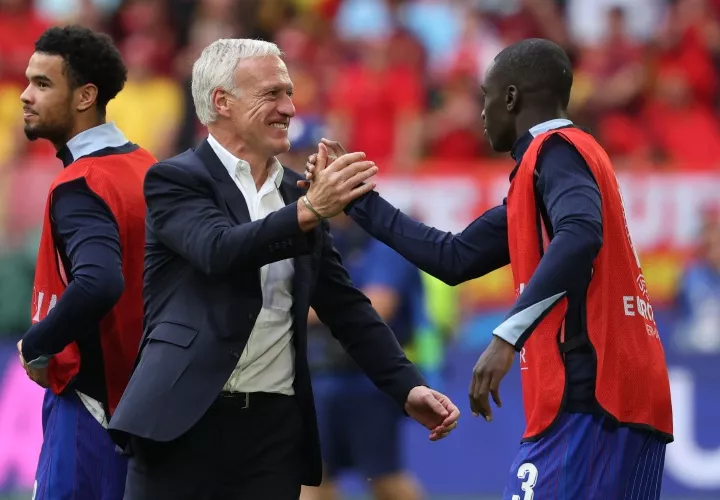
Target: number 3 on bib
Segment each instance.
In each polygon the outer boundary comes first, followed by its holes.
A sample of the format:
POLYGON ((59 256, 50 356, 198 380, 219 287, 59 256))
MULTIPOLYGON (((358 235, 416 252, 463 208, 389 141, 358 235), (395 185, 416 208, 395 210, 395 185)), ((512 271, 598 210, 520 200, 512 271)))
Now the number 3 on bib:
POLYGON ((524 493, 522 497, 519 495, 513 495, 512 500, 533 500, 534 496, 533 488, 535 487, 538 477, 538 469, 531 463, 523 463, 518 470, 517 477, 525 481, 521 484, 521 488, 524 493))

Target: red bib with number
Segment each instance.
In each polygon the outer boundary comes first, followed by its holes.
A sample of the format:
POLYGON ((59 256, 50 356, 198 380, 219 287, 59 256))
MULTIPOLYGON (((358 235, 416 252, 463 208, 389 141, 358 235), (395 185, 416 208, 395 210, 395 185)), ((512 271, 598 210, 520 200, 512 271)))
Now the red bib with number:
MULTIPOLYGON (((535 166, 543 143, 554 134, 559 135, 580 153, 589 167, 599 187, 602 203, 603 245, 594 262, 593 273, 586 299, 586 332, 597 357, 596 398, 601 407, 618 422, 660 431, 672 439, 672 412, 668 373, 662 345, 659 337, 639 260, 632 244, 619 187, 610 159, 593 137, 577 128, 564 128, 550 131, 534 137, 511 183, 507 202, 509 247, 515 288, 519 295, 532 276, 548 243, 547 233, 543 227, 535 191, 535 166)), ((561 348, 567 301, 563 299, 539 323, 526 343, 520 357, 524 407, 527 423, 524 438, 530 439, 543 433, 554 421, 561 410, 565 391, 565 369, 561 348)))
MULTIPOLYGON (((32 305, 32 323, 43 320, 60 298, 68 284, 69 270, 65 269, 53 236, 50 218, 50 208, 54 189, 60 185, 83 177, 91 191, 106 203, 118 225, 122 255, 122 268, 125 284, 124 292, 119 301, 101 321, 100 330, 109 414, 113 413, 126 386, 137 354, 142 331, 142 289, 145 229, 145 204, 143 194, 143 182, 146 170, 157 161, 151 154, 139 147, 127 153, 82 158, 66 167, 54 180, 47 199, 35 276, 32 305)), ((82 368, 81 353, 76 343, 71 343, 62 351, 51 358, 48 370, 51 391, 61 395, 82 368)))

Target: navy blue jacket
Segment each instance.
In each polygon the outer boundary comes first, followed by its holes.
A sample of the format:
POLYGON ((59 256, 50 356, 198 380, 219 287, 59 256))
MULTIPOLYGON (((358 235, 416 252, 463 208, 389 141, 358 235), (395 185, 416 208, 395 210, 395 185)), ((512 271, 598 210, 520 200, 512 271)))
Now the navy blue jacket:
MULTIPOLYGON (((578 152, 559 136, 552 136, 542 147, 536 168, 536 188, 552 240, 530 282, 506 316, 505 322, 495 330, 496 335, 509 325, 520 332, 512 342, 518 351, 532 333, 535 318, 521 312, 560 293, 568 296, 568 311, 566 317, 566 341, 586 335, 584 319, 584 298, 590 282, 593 262, 602 244, 602 220, 600 191, 589 168, 578 152)), ((505 203, 491 209, 474 221, 462 233, 454 234, 429 227, 407 216, 379 196, 375 191, 352 204, 346 211, 360 226, 426 272, 452 285, 477 278, 510 263, 507 230, 507 212, 505 203)), ((593 349, 585 343, 566 355, 568 387, 565 410, 569 411, 594 412, 598 410, 594 397, 596 362, 593 349)), ((568 120, 556 120, 538 126, 519 138, 512 151, 513 158, 519 163, 534 136, 549 129, 572 125, 568 120)))
POLYGON ((240 358, 262 305, 260 266, 294 257, 293 301, 295 362, 295 393, 305 419, 303 480, 307 484, 319 484, 322 469, 314 405, 307 359, 307 318, 310 305, 372 381, 402 407, 412 387, 425 384, 421 374, 406 358, 394 336, 362 293, 353 287, 332 243, 327 222, 307 233, 300 231, 297 218, 297 199, 304 193, 295 185, 300 176, 286 168, 280 190, 287 206, 262 219, 251 222, 245 199, 206 140, 198 147, 151 167, 145 179, 145 195, 148 209, 144 293, 144 337, 135 370, 110 424, 111 436, 123 447, 129 434, 158 441, 171 441, 192 427, 215 401, 240 358))

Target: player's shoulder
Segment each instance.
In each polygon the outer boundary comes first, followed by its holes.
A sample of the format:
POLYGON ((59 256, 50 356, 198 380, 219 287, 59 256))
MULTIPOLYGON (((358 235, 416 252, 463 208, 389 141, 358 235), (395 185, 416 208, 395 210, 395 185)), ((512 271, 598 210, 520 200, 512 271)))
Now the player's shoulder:
POLYGON ((168 179, 179 179, 189 177, 198 180, 205 180, 209 175, 200 158, 198 158, 193 149, 189 149, 169 158, 157 161, 149 168, 146 178, 158 177, 168 179))
MULTIPOLYGON (((559 162, 565 165, 572 164, 581 165, 585 165, 586 163, 577 147, 573 142, 572 138, 563 133, 561 128, 557 133, 550 134, 543 142, 538 153, 538 164, 556 164, 559 162)), ((580 129, 572 128, 583 133, 588 133, 580 129)))
POLYGON ((556 132, 548 135, 548 137, 542 143, 540 151, 544 153, 552 152, 558 150, 563 151, 575 151, 576 149, 568 135, 563 133, 563 129, 560 129, 556 132))

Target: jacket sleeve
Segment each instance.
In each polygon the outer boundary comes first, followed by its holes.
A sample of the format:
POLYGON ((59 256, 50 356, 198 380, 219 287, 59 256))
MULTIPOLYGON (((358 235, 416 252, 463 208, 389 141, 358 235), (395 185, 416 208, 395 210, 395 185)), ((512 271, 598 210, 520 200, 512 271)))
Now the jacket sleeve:
POLYGON ((430 227, 415 220, 394 207, 376 192, 371 192, 355 202, 346 210, 348 215, 372 236, 386 244, 419 268, 450 285, 455 285, 484 275, 510 263, 507 234, 507 212, 505 204, 492 208, 478 218, 459 234, 455 234, 430 227))
POLYGON ((237 267, 257 267, 303 254, 308 251, 307 238, 298 225, 297 202, 292 203, 260 220, 240 224, 236 224, 214 203, 212 191, 180 167, 159 163, 150 168, 146 176, 144 184, 148 226, 162 243, 184 258, 199 270, 208 275, 222 275, 237 267))
POLYGON ((416 367, 407 359, 394 334, 381 319, 366 296, 360 291, 352 286, 348 273, 342 265, 339 253, 334 248, 327 224, 324 223, 321 264, 317 286, 311 302, 319 318, 339 341, 350 356, 378 388, 390 396, 403 408, 411 388, 427 384, 416 367))

